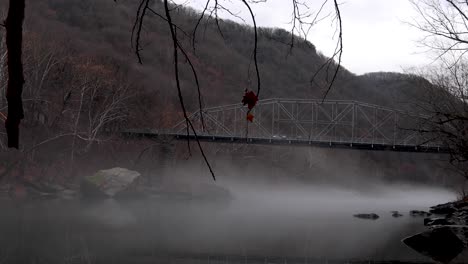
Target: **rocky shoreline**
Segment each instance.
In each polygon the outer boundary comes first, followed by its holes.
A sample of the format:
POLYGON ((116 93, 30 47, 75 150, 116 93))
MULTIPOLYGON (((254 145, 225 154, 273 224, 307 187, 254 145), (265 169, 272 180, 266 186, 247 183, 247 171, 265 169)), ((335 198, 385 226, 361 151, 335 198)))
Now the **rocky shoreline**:
POLYGON ((459 201, 436 205, 432 207, 424 220, 424 225, 428 227, 428 230, 406 238, 402 240, 406 245, 418 252, 433 259, 438 262, 444 263, 448 263, 461 254, 468 246, 468 199, 464 199, 459 201))

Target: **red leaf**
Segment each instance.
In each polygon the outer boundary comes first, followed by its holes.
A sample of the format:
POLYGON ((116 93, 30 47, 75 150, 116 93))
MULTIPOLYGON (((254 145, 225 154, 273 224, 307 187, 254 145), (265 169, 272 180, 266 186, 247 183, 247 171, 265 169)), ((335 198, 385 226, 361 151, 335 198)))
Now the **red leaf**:
POLYGON ((254 115, 250 113, 246 115, 248 116, 246 117, 248 121, 253 122, 254 116, 254 115))
POLYGON ((256 104, 258 100, 258 98, 256 94, 252 91, 245 90, 245 93, 242 100, 243 105, 247 105, 249 110, 253 109, 256 104))

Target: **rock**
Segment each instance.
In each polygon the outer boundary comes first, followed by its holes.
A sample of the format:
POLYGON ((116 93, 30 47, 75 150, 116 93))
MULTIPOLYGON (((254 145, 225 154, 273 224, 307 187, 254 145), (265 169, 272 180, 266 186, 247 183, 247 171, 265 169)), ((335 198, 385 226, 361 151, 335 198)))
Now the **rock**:
POLYGON ((414 217, 419 216, 431 216, 432 214, 428 212, 424 211, 416 210, 411 210, 409 213, 410 215, 414 217))
POLYGON ((397 217, 401 217, 404 216, 397 211, 392 211, 392 217, 399 218, 397 217))
POLYGON ((21 181, 17 183, 17 185, 21 185, 25 192, 25 197, 37 199, 39 198, 44 199, 52 199, 57 198, 57 194, 61 188, 57 185, 49 184, 48 183, 34 182, 25 180, 21 180, 21 181))
POLYGON ((63 186, 51 183, 40 183, 40 182, 35 185, 43 191, 41 192, 50 193, 58 193, 63 191, 66 190, 63 186))
POLYGON ((140 177, 140 173, 123 168, 116 167, 111 169, 101 170, 90 176, 84 178, 80 186, 81 193, 84 198, 106 198, 120 196, 130 192, 133 187, 136 179, 140 177))
POLYGON ((403 242, 412 249, 439 262, 448 263, 462 252, 466 246, 466 243, 464 238, 468 232, 468 227, 464 226, 442 226, 412 236, 404 239, 403 242))
POLYGON ((375 220, 379 218, 379 215, 378 215, 374 213, 371 213, 367 214, 358 214, 352 215, 357 218, 364 219, 375 220))
POLYGON ((450 219, 442 218, 425 218, 424 221, 424 225, 427 226, 444 225, 454 225, 455 223, 449 220, 450 219))
POLYGON ((468 225, 468 211, 460 209, 454 213, 450 215, 449 219, 455 224, 460 225, 468 225))
POLYGON ((435 206, 431 207, 431 208, 430 212, 434 214, 448 215, 454 213, 457 209, 453 203, 445 203, 447 204, 442 204, 435 206))
POLYGON ((464 216, 460 217, 456 220, 458 220, 458 224, 463 225, 468 225, 468 216, 464 216))
POLYGON ((454 207, 458 209, 460 209, 464 207, 468 207, 468 201, 464 200, 460 200, 455 202, 449 203, 451 202, 445 204, 453 204, 454 207))

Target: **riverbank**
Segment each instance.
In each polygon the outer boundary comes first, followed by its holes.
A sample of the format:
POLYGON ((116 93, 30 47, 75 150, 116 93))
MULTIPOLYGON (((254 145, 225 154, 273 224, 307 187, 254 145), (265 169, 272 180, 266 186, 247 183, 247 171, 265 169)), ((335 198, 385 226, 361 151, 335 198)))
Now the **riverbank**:
POLYGON ((428 227, 428 230, 403 239, 404 243, 411 248, 425 256, 429 257, 436 261, 444 263, 448 263, 452 261, 456 261, 461 258, 465 259, 468 246, 468 197, 457 201, 432 206, 430 210, 431 216, 424 219, 424 225, 428 227))

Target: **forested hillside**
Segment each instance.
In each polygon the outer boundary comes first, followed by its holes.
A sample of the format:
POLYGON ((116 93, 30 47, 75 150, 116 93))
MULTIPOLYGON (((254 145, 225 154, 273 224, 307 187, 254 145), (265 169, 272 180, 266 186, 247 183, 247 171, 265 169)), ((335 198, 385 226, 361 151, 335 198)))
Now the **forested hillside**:
MULTIPOLYGON (((106 0, 45 0, 27 2, 23 57, 26 81, 23 94, 25 111, 25 118, 21 125, 21 159, 8 152, 3 139, 0 147, 5 155, 0 162, 1 171, 6 175, 20 174, 29 177, 61 178, 65 175, 73 176, 75 165, 84 164, 89 171, 116 164, 134 166, 152 143, 142 142, 130 146, 119 138, 119 131, 128 128, 169 128, 183 118, 175 84, 170 34, 166 21, 148 13, 142 33, 142 64, 139 64, 131 43, 132 29, 138 6, 133 0, 112 1, 106 0)), ((255 90, 256 81, 252 57, 254 36, 252 28, 229 21, 220 21, 221 34, 214 21, 207 19, 203 20, 198 31, 194 50, 190 37, 198 18, 196 10, 178 8, 172 11, 181 43, 194 65, 199 76, 203 105, 213 106, 240 102, 245 89, 255 90)), ((288 44, 292 35, 282 29, 260 28, 258 58, 262 84, 261 100, 275 97, 292 98, 322 98, 327 87, 327 73, 323 70, 311 81, 312 77, 327 59, 310 43, 298 38, 292 50, 288 44)), ((354 100, 409 109, 417 91, 416 84, 422 79, 398 73, 369 73, 359 77, 342 67, 328 98, 354 100)), ((198 94, 189 64, 181 60, 181 86, 188 113, 198 109, 198 94)), ((0 31, 0 88, 3 95, 7 83, 4 31, 0 31)), ((6 113, 6 99, 1 95, 0 112, 6 113)), ((162 12, 161 2, 154 1, 154 10, 162 12)), ((0 11, 6 10, 7 0, 0 0, 0 11)), ((161 167, 153 162, 154 156, 150 156, 149 164, 161 167)), ((87 173, 83 168, 79 173, 87 173)))
MULTIPOLYGON (((137 6, 134 1, 76 0, 48 0, 28 2, 25 41, 26 88, 25 101, 37 102, 38 98, 49 101, 61 91, 62 100, 67 95, 76 102, 80 94, 78 86, 80 81, 91 78, 99 82, 115 82, 126 87, 124 116, 132 126, 150 126, 155 127, 168 126, 181 117, 172 69, 172 56, 170 35, 165 21, 153 15, 148 15, 142 35, 143 48, 142 53, 143 64, 139 65, 131 46, 131 33, 137 6), (47 60, 52 63, 45 66, 47 60)), ((253 29, 230 21, 220 21, 221 35, 213 20, 203 20, 197 36, 196 49, 192 49, 190 36, 198 18, 196 10, 178 8, 174 19, 180 27, 179 34, 185 49, 193 61, 199 75, 204 106, 239 102, 245 88, 253 89, 255 84, 254 68, 251 61, 253 49, 253 29)), ((322 71, 311 83, 311 78, 328 59, 317 51, 312 43, 300 40, 291 51, 289 44, 291 34, 281 29, 261 28, 258 55, 263 91, 260 98, 284 97, 293 98, 321 98, 327 86, 326 72, 322 71)), ((402 74, 380 73, 357 76, 343 68, 328 98, 351 99, 393 106, 395 102, 407 102, 406 94, 412 90, 412 79, 402 74)), ((182 65, 182 90, 189 111, 196 109, 198 99, 195 83, 187 62, 182 65)), ((47 119, 52 120, 65 102, 55 102, 56 107, 50 108, 48 113, 43 113, 47 119)), ((155 0, 155 10, 161 10, 160 2, 155 0)), ((7 1, 2 0, 3 11, 7 1)))

